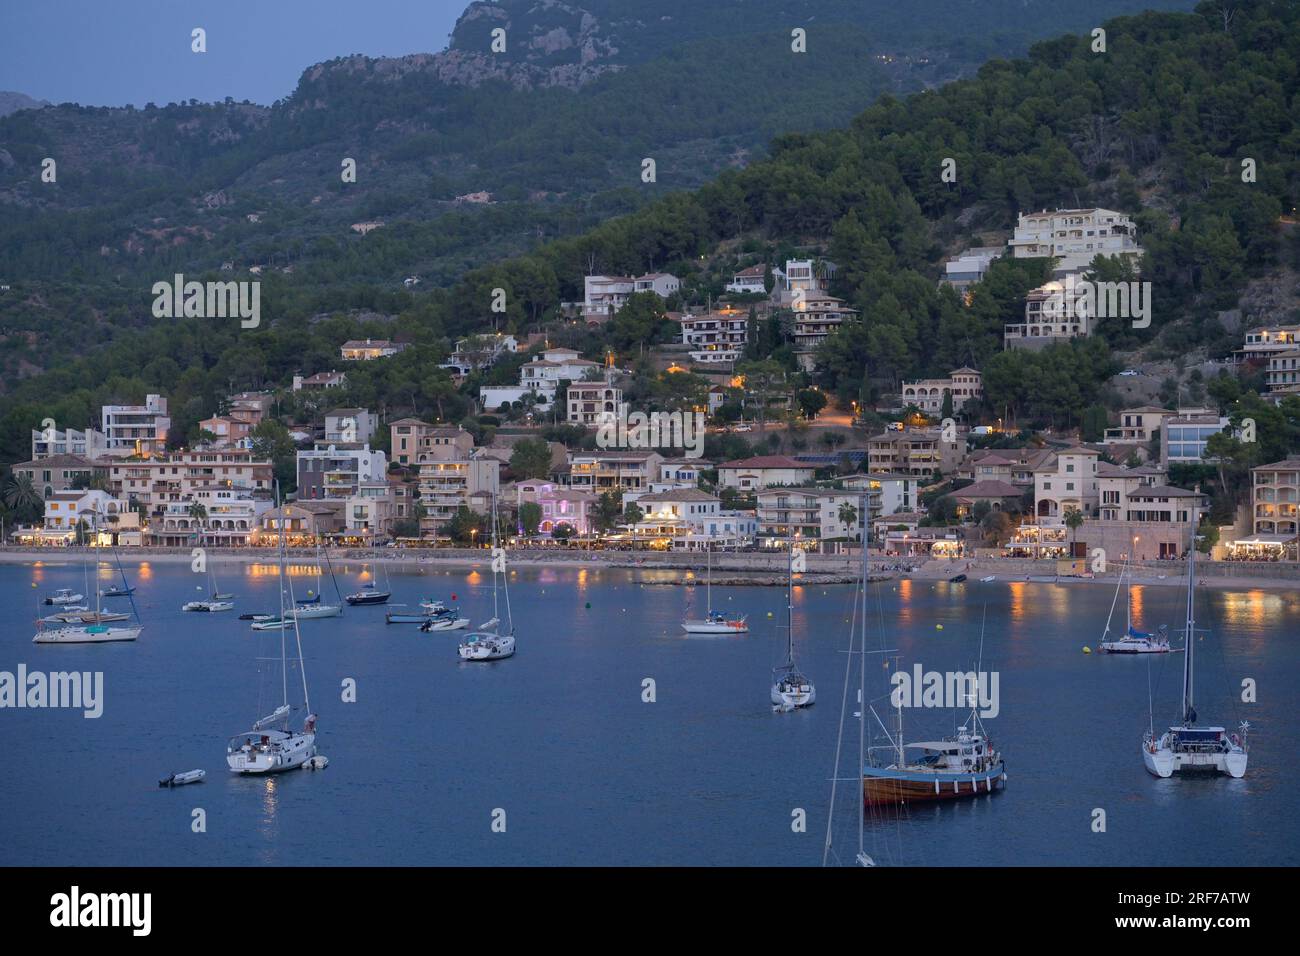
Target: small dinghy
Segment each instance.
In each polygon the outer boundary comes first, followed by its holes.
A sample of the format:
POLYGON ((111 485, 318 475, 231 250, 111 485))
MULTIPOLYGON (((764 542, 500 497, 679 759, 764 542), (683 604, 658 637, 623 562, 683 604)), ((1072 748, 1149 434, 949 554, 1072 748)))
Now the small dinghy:
POLYGON ((135 586, 122 586, 112 585, 99 591, 100 597, 120 597, 129 596, 133 594, 135 590, 135 586))
POLYGON ((239 620, 250 621, 261 621, 271 619, 274 615, 263 613, 250 612, 239 615, 239 620))
POLYGON ((979 580, 983 583, 989 583, 995 581, 996 579, 995 575, 990 575, 983 577, 979 580))
POLYGON ((963 573, 950 578, 950 583, 964 583, 967 579, 967 575, 963 573))
POLYGON ((175 773, 159 781, 159 787, 172 787, 201 782, 203 781, 206 775, 205 771, 201 769, 197 769, 186 772, 175 773))
POLYGON ((307 760, 303 765, 305 769, 312 770, 324 770, 329 764, 328 758, 323 755, 317 754, 307 760))

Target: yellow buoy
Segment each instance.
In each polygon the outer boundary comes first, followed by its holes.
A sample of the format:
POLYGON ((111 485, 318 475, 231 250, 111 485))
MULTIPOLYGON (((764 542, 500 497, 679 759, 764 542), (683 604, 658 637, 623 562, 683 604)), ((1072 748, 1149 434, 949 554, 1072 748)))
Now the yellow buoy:
POLYGON ((943 630, 943 625, 941 624, 936 624, 935 626, 937 630, 943 630))
POLYGON ((1089 646, 1084 646, 1083 649, 1083 653, 1086 654, 1090 654, 1091 650, 1089 646))

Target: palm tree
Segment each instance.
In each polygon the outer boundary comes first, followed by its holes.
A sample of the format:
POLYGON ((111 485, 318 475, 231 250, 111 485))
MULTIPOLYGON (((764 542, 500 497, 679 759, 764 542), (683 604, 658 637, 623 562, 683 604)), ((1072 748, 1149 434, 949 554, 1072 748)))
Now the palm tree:
POLYGON ((28 474, 15 473, 10 475, 5 484, 2 497, 5 505, 13 513, 16 520, 35 521, 44 510, 44 502, 28 474))
POLYGON ((1064 513, 1064 522, 1072 533, 1072 546, 1077 544, 1077 530, 1084 522, 1084 515, 1079 509, 1071 507, 1066 509, 1064 513))
POLYGON ((200 547, 203 543, 203 535, 204 525, 207 519, 207 512, 205 506, 200 502, 194 501, 190 506, 188 510, 188 516, 197 523, 199 530, 198 536, 200 547))
POLYGON ((851 527, 857 523, 858 515, 858 509, 852 504, 848 502, 843 502, 838 509, 838 520, 847 527, 851 527))

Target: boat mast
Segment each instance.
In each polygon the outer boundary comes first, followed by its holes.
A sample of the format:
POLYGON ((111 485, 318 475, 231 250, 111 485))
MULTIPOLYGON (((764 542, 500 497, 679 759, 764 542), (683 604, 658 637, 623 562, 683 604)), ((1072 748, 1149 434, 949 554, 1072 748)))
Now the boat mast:
POLYGON ((1131 542, 1129 555, 1126 570, 1129 579, 1126 591, 1126 636, 1132 632, 1131 603, 1132 579, 1132 568, 1135 557, 1135 553, 1136 537, 1131 542))
MULTIPOLYGON (((862 801, 862 775, 865 764, 865 714, 866 710, 865 689, 866 627, 868 570, 867 550, 864 532, 860 537, 862 578, 861 587, 861 617, 860 680, 858 695, 859 699, 859 758, 855 775, 857 782, 857 800, 862 801)), ((864 840, 864 825, 865 807, 859 807, 857 812, 858 822, 858 861, 864 865, 869 858, 865 855, 864 840)), ((864 530, 867 502, 864 493, 860 498, 859 504, 860 512, 864 519, 864 530)))
POLYGON ((707 606, 706 613, 706 619, 711 619, 711 542, 706 542, 706 602, 707 606))
MULTIPOLYGON (((791 546, 789 557, 787 598, 787 634, 788 640, 787 665, 793 667, 794 662, 793 643, 793 580, 796 543, 791 546)), ((795 540, 797 543, 797 534, 795 540)))
POLYGON ((282 704, 288 706, 287 679, 287 663, 286 644, 284 632, 285 616, 284 588, 285 584, 285 567, 286 549, 284 527, 284 508, 279 499, 279 486, 277 481, 277 505, 281 512, 279 517, 278 540, 279 575, 278 579, 279 599, 279 613, 278 620, 280 624, 279 630, 281 635, 282 691, 282 704))
MULTIPOLYGON (((1195 716, 1193 704, 1193 657, 1195 641, 1194 597, 1197 518, 1197 503, 1194 498, 1191 508, 1191 530, 1189 539, 1187 597, 1183 686, 1183 726, 1189 726, 1194 722, 1195 716)), ((1199 484, 1196 489, 1199 496, 1199 484)))

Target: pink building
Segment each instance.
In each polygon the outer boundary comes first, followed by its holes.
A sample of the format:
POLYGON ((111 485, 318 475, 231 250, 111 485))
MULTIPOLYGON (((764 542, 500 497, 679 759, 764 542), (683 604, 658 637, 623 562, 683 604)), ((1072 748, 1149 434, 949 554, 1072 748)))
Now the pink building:
POLYGON ((566 524, 572 527, 577 535, 586 536, 594 531, 594 513, 597 496, 589 493, 568 489, 550 482, 528 480, 516 484, 516 503, 532 502, 538 504, 542 511, 538 534, 549 537, 557 525, 566 524))

